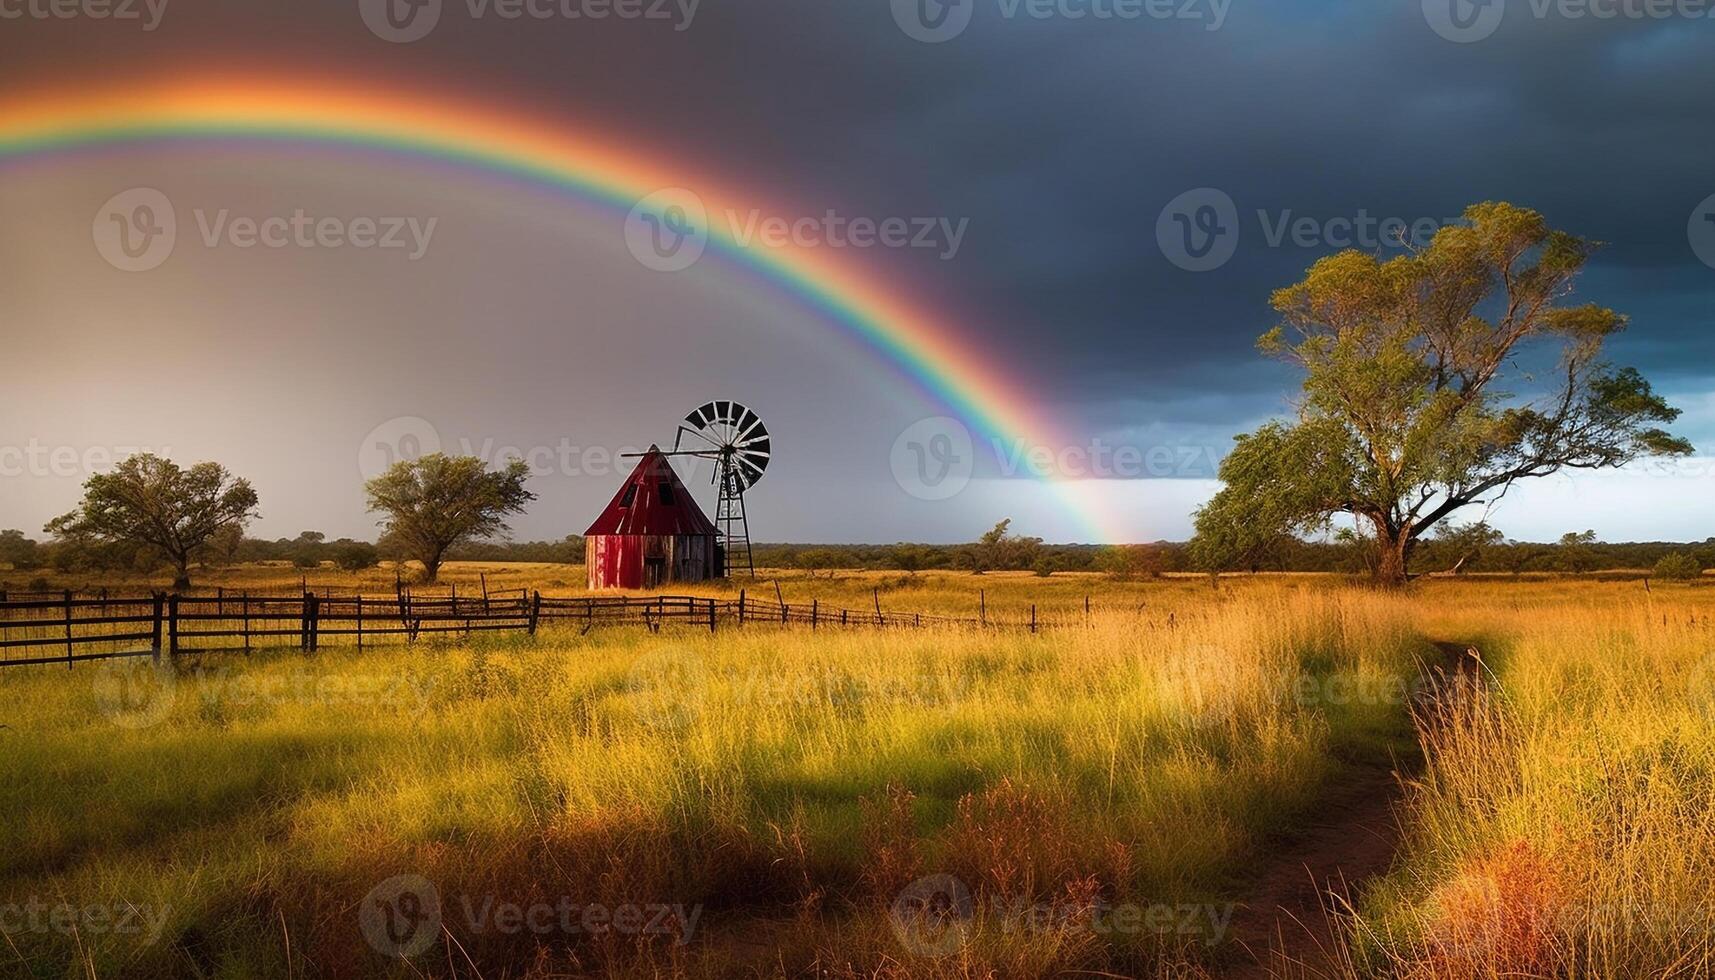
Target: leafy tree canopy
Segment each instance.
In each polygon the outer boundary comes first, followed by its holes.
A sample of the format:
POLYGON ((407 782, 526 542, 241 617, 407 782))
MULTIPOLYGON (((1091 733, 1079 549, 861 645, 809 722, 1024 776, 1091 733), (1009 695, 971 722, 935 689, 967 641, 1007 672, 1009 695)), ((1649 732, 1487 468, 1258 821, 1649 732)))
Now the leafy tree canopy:
POLYGON ((1550 228, 1538 212, 1504 203, 1483 203, 1466 209, 1463 223, 1442 228, 1428 246, 1388 260, 1350 249, 1317 261, 1301 282, 1276 292, 1271 301, 1281 321, 1259 341, 1261 349, 1302 369, 1304 381, 1296 419, 1268 423, 1239 439, 1219 474, 1225 486, 1197 516, 1196 557, 1207 568, 1243 566, 1284 536, 1325 530, 1337 515, 1349 516, 1375 541, 1374 574, 1385 583, 1402 583, 1414 544, 1443 520, 1473 504, 1494 502, 1519 480, 1574 469, 1615 468, 1646 455, 1687 455, 1693 447, 1662 428, 1679 416, 1636 370, 1611 366, 1602 357, 1604 342, 1627 325, 1625 316, 1596 304, 1570 305, 1574 282, 1596 244, 1550 228), (1530 363, 1552 364, 1543 379, 1520 366, 1530 363))
POLYGON ((490 472, 479 458, 435 453, 413 460, 400 461, 366 484, 370 511, 384 515, 380 522, 385 540, 424 565, 426 581, 434 582, 448 550, 459 544, 509 535, 506 517, 520 513, 536 496, 524 487, 530 468, 521 460, 513 459, 500 470, 490 472))
POLYGON ((204 461, 185 470, 171 461, 146 453, 129 457, 117 465, 112 473, 93 476, 85 484, 85 496, 77 509, 49 523, 44 530, 63 539, 127 546, 144 546, 158 550, 175 568, 175 588, 189 587, 189 565, 213 539, 232 528, 241 529, 257 516, 258 496, 246 480, 236 478, 219 464, 204 461))

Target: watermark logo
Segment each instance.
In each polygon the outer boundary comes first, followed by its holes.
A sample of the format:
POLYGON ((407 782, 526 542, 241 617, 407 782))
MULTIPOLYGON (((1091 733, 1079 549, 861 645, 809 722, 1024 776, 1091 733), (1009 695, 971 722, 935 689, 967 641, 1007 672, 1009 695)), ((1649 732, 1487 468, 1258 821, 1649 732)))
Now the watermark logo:
POLYGON ((166 720, 177 701, 177 676, 172 664, 143 658, 117 658, 100 661, 94 673, 93 691, 96 707, 103 716, 120 728, 138 730, 152 727, 166 720))
POLYGON ((683 188, 671 188, 654 192, 637 203, 625 219, 624 234, 628 248, 636 259, 647 268, 661 272, 676 272, 689 268, 699 260, 708 244, 709 226, 707 210, 698 194, 683 188))
POLYGON ((120 446, 89 446, 49 445, 34 438, 22 446, 0 446, 0 478, 77 478, 110 471, 116 462, 140 453, 148 453, 166 458, 172 458, 172 447, 120 446))
POLYGON ((27 19, 36 20, 67 20, 80 19, 123 22, 140 22, 144 33, 152 32, 159 26, 168 4, 168 0, 0 0, 0 21, 27 19))
POLYGON ((434 884, 419 875, 403 874, 388 879, 375 886, 364 898, 359 913, 360 927, 370 946, 385 956, 407 959, 420 955, 433 945, 442 928, 442 911, 440 895, 434 884))
POLYGON ((1700 261, 1711 268, 1715 268, 1715 193, 1701 201, 1693 211, 1689 219, 1687 232, 1690 245, 1700 261))
MULTIPOLYGON (((671 22, 674 32, 683 32, 691 27, 701 0, 464 0, 469 20, 476 21, 491 17, 511 21, 602 21, 615 20, 671 22)), ((381 39, 393 43, 408 43, 420 40, 433 31, 441 19, 443 0, 358 0, 360 15, 371 32, 381 39)))
POLYGON ((972 928, 974 905, 972 894, 963 881, 949 874, 935 874, 915 880, 897 896, 890 910, 890 924, 900 944, 914 955, 930 958, 942 957, 957 952, 964 944, 972 928))
POLYGON ((1157 241, 1163 253, 1173 264, 1186 271, 1201 272, 1217 269, 1230 260, 1236 250, 1239 237, 1239 221, 1236 205, 1229 195, 1219 189, 1206 187, 1186 191, 1169 202, 1159 215, 1156 228, 1157 241))
POLYGON ((1427 23, 1440 37, 1455 43, 1471 43, 1483 40, 1495 33, 1503 20, 1506 0, 1422 0, 1422 10, 1427 23))
POLYGON ((694 723, 702 714, 711 678, 708 670, 700 658, 685 650, 672 647, 661 647, 646 652, 634 662, 629 672, 628 683, 637 713, 645 725, 666 732, 679 731, 694 723))
POLYGON ((959 420, 943 415, 918 421, 903 431, 892 444, 889 460, 895 481, 907 494, 919 500, 938 501, 949 499, 961 493, 971 480, 975 464, 975 450, 970 432, 959 420))
MULTIPOLYGON (((1231 0, 995 0, 995 12, 1003 20, 1053 20, 1110 22, 1151 20, 1201 22, 1207 32, 1222 28, 1230 10, 1231 0)), ((978 0, 892 0, 892 13, 897 26, 911 39, 924 43, 942 43, 958 37, 968 28, 975 14, 978 0)))
POLYGON ((628 248, 641 265, 656 271, 675 272, 689 268, 700 259, 717 225, 729 240, 740 249, 858 249, 929 250, 946 262, 957 257, 969 228, 969 218, 887 216, 883 217, 853 216, 829 209, 818 215, 791 216, 767 214, 758 209, 710 212, 699 195, 683 188, 670 188, 653 193, 637 203, 627 216, 623 234, 628 248))
POLYGON ((129 902, 78 905, 60 899, 49 901, 34 895, 21 901, 10 901, 0 905, 0 937, 29 933, 58 935, 81 943, 89 936, 137 937, 143 946, 151 946, 160 941, 168 921, 170 909, 162 906, 140 905, 129 902))
POLYGON ((364 23, 375 36, 391 43, 410 43, 426 37, 438 24, 442 11, 442 0, 359 0, 360 15, 364 23))
MULTIPOLYGON (((486 466, 504 465, 514 459, 524 461, 532 478, 563 477, 571 478, 596 477, 604 479, 629 473, 646 448, 633 445, 587 445, 562 437, 552 442, 505 442, 492 435, 443 436, 432 422, 418 416, 393 418, 375 427, 363 437, 356 450, 359 472, 365 481, 375 478, 400 461, 413 462, 425 455, 439 452, 478 459, 486 466)), ((689 486, 699 474, 710 478, 712 462, 690 458, 676 465, 689 486)), ((7 475, 8 449, 0 446, 0 476, 7 475)))
MULTIPOLYGON (((1290 247, 1311 250, 1358 248, 1372 253, 1387 249, 1425 248, 1442 228, 1462 222, 1461 218, 1379 216, 1362 207, 1352 213, 1321 217, 1297 213, 1292 208, 1258 209, 1253 212, 1262 244, 1271 249, 1290 247)), ((1216 188, 1200 188, 1182 193, 1167 204, 1158 217, 1156 235, 1163 255, 1176 266, 1192 273, 1216 270, 1230 261, 1244 237, 1244 223, 1231 196, 1216 188)))
POLYGON ((892 13, 897 26, 911 39, 924 43, 934 44, 949 41, 963 34, 973 18, 976 0, 892 0, 892 13))
POLYGON ((173 205, 164 193, 152 188, 132 188, 112 196, 98 209, 92 224, 92 236, 98 252, 112 267, 127 272, 144 272, 159 267, 173 252, 177 238, 177 220, 173 205))
POLYGON ((442 451, 442 441, 436 426, 421 417, 407 416, 388 420, 370 431, 361 442, 358 453, 358 468, 363 479, 367 481, 375 479, 399 462, 413 462, 422 457, 442 451))
MULTIPOLYGON (((214 211, 196 207, 192 212, 201 244, 204 248, 339 249, 406 251, 408 261, 418 261, 429 251, 439 218, 361 216, 349 218, 329 216, 315 217, 298 208, 289 215, 256 216, 235 215, 226 207, 214 211)), ((166 195, 152 188, 132 188, 112 197, 99 208, 91 228, 97 251, 114 267, 127 272, 149 271, 160 266, 172 254, 179 238, 176 209, 166 195)))

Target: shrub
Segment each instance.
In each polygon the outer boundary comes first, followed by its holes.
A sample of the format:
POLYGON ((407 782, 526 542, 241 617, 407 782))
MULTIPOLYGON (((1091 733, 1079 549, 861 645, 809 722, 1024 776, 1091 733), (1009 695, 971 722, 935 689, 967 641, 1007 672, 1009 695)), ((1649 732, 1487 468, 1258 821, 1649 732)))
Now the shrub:
POLYGON ((1683 553, 1672 553, 1661 558, 1654 567, 1654 577, 1671 580, 1690 580, 1700 577, 1703 571, 1701 564, 1691 555, 1683 553))
POLYGON ((353 572, 375 567, 380 561, 380 552, 376 545, 358 541, 343 540, 335 543, 331 548, 333 559, 339 568, 349 572, 353 572))

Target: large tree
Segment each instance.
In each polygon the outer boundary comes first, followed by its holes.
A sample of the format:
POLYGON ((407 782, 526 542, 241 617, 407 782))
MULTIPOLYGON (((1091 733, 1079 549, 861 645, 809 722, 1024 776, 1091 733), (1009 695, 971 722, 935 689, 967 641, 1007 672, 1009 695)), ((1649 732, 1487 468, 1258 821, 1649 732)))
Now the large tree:
POLYGON ((1225 487, 1197 515, 1196 555, 1209 567, 1235 566, 1283 533, 1303 534, 1326 529, 1338 515, 1346 515, 1374 539, 1376 577, 1387 584, 1402 583, 1415 542, 1446 518, 1473 504, 1493 503, 1517 481, 1566 470, 1618 467, 1645 455, 1683 455, 1693 447, 1661 428, 1679 416, 1634 368, 1614 368, 1601 357, 1605 340, 1626 326, 1626 317, 1602 306, 1569 304, 1576 278, 1596 244, 1550 228, 1537 212, 1499 202, 1468 207, 1463 222, 1442 228, 1428 246, 1388 260, 1350 250, 1318 260, 1300 283, 1275 292, 1271 303, 1282 319, 1259 346, 1304 370, 1303 396, 1292 421, 1273 421, 1240 438, 1219 472, 1225 487))
POLYGON ((457 544, 509 534, 506 518, 521 511, 536 496, 523 486, 529 475, 527 463, 514 459, 499 471, 490 471, 479 458, 467 456, 454 457, 437 453, 393 464, 386 472, 366 484, 370 510, 385 515, 380 522, 387 541, 424 565, 426 582, 434 582, 448 550, 457 544))
POLYGON ((49 523, 44 530, 69 541, 92 541, 110 545, 143 546, 158 550, 175 568, 174 588, 189 587, 189 565, 212 539, 234 527, 240 531, 257 516, 258 497, 248 481, 236 478, 219 464, 203 461, 185 470, 169 460, 145 453, 134 455, 119 463, 111 473, 92 476, 85 484, 85 496, 77 509, 49 523))

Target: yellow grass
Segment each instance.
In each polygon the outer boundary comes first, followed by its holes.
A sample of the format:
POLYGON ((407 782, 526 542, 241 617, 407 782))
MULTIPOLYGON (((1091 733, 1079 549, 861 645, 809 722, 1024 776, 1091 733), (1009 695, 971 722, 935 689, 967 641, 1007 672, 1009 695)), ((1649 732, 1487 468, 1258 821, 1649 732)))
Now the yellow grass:
POLYGON ((1407 845, 1400 868, 1367 903, 1355 927, 1362 973, 1418 978, 1523 977, 1661 978, 1715 976, 1715 687, 1715 621, 1708 588, 1657 585, 1650 595, 1637 586, 1587 595, 1565 587, 1518 598, 1496 591, 1435 608, 1424 620, 1442 635, 1480 638, 1493 671, 1490 688, 1463 701, 1431 730, 1428 773, 1413 791, 1405 818, 1407 845))
MULTIPOLYGON (((634 975, 1051 976, 1078 969, 1130 975, 1193 975, 1237 960, 1219 915, 1351 759, 1412 751, 1405 691, 1434 640, 1472 640, 1486 650, 1504 691, 1443 730, 1410 813, 1410 850, 1353 933, 1360 971, 1514 977, 1468 950, 1553 947, 1580 922, 1539 908, 1595 886, 1628 899, 1688 901, 1709 884, 1711 735, 1689 692, 1708 644, 1709 589, 1679 587, 1645 596, 1638 583, 1429 583, 1399 597, 1306 577, 1120 583, 1092 576, 844 574, 780 581, 787 600, 845 605, 972 615, 981 588, 992 616, 1017 617, 1035 603, 1065 625, 1035 636, 1014 630, 615 630, 376 650, 190 658, 169 675, 96 667, 4 670, 0 739, 0 971, 33 976, 463 976, 634 975), (378 884, 414 875, 441 898, 443 931, 411 961, 389 958, 363 926, 378 884), (607 909, 675 907, 697 916, 653 934, 500 928, 470 911, 560 904, 607 909), (939 874, 955 878, 971 895, 970 917, 917 921, 897 913, 939 874), (116 911, 159 924, 153 937, 94 928, 93 914, 116 911), (1137 910, 1138 928, 1092 929, 1091 910, 1137 910), (1473 909, 1507 909, 1497 926, 1446 925, 1473 909), (27 903, 61 912, 76 929, 26 922, 27 903), (1199 919, 1155 915, 1182 907, 1211 913, 1199 919)), ((1606 976, 1631 976, 1708 941, 1684 933, 1608 946, 1606 976)), ((494 589, 579 579, 562 566, 501 569, 494 589)), ((260 587, 294 571, 236 570, 229 587, 260 587)))

